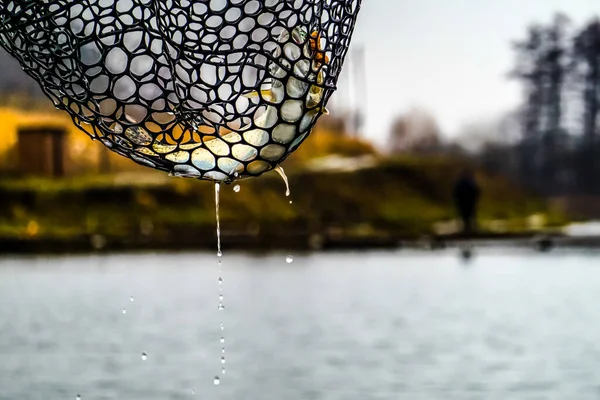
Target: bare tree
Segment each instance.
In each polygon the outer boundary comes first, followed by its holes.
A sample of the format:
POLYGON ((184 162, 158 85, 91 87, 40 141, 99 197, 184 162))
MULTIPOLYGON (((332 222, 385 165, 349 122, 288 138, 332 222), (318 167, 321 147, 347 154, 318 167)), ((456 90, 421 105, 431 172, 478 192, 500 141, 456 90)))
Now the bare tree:
POLYGON ((399 116, 393 121, 390 131, 388 143, 390 153, 402 153, 404 152, 421 154, 439 151, 442 144, 440 129, 434 117, 425 111, 418 109, 412 109, 407 114, 399 116))
POLYGON ((526 38, 514 44, 517 55, 517 62, 511 76, 522 81, 525 89, 526 99, 521 115, 523 127, 523 137, 519 146, 519 167, 522 180, 541 191, 548 192, 559 190, 558 177, 563 155, 561 149, 567 137, 562 126, 564 84, 569 72, 570 61, 569 36, 569 20, 564 14, 557 14, 549 26, 534 25, 529 28, 526 38))

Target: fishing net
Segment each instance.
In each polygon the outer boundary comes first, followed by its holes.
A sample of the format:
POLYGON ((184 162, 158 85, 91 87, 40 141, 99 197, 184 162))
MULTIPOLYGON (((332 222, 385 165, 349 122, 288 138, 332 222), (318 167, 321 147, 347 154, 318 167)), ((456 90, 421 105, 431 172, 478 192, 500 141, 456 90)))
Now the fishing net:
POLYGON ((349 45, 361 0, 19 0, 5 1, 0 4, 0 45, 19 61, 24 71, 36 80, 57 108, 67 111, 77 126, 115 152, 141 164, 180 176, 229 182, 242 177, 259 175, 275 167, 305 140, 319 117, 326 112, 325 105, 333 92, 349 45))

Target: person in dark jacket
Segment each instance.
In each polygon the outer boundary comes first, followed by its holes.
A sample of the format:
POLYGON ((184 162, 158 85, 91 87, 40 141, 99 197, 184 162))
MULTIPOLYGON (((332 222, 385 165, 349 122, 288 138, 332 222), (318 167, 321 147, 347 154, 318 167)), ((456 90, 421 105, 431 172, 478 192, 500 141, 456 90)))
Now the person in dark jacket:
POLYGON ((472 233, 476 226, 476 221, 477 207, 480 196, 480 189, 474 177, 473 173, 469 170, 464 170, 454 185, 454 199, 458 214, 462 221, 464 233, 472 233))

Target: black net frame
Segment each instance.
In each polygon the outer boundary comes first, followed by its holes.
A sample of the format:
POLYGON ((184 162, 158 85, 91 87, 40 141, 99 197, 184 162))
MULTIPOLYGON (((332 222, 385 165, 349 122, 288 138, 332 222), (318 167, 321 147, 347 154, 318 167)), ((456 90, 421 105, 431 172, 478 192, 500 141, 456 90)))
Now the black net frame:
POLYGON ((9 0, 0 3, 0 45, 19 61, 24 71, 36 80, 57 108, 67 111, 77 126, 115 152, 143 165, 181 176, 229 183, 237 179, 259 175, 276 167, 307 138, 335 89, 350 42, 362 0, 9 0))

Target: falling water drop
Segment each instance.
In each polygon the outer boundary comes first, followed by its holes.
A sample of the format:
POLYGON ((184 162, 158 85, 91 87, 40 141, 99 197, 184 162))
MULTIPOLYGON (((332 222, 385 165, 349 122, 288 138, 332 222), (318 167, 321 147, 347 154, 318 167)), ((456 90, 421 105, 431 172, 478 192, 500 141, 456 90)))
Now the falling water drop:
POLYGON ((226 371, 224 367, 221 369, 222 374, 225 375, 226 373, 226 371))
MULTIPOLYGON (((219 288, 219 303, 218 310, 220 311, 224 310, 223 299, 224 299, 222 286, 223 282, 222 273, 222 261, 221 238, 220 222, 219 211, 220 189, 220 184, 215 182, 215 203, 216 223, 217 245, 217 252, 219 271, 219 276, 218 280, 219 288)), ((218 375, 214 380, 214 385, 219 385, 220 381, 218 375)), ((221 345, 225 343, 225 337, 221 336, 220 341, 221 345)), ((234 192, 239 192, 239 185, 234 186, 234 192)), ((224 326, 223 322, 220 322, 220 327, 221 331, 224 331, 224 326)), ((226 352, 224 346, 222 348, 222 353, 226 352)), ((222 361, 224 358, 222 356, 222 361)))
POLYGON ((76 400, 81 400, 82 396, 81 398, 81 395, 77 394, 76 396, 76 400))
POLYGON ((134 302, 134 297, 130 297, 130 302, 134 302))
POLYGON ((122 311, 122 314, 126 314, 127 312, 128 311, 124 308, 122 311))
POLYGON ((147 360, 148 357, 146 353, 144 351, 141 355, 141 358, 143 361, 147 360))
POLYGON ((288 179, 283 169, 280 165, 277 165, 275 169, 275 171, 277 171, 282 178, 286 186, 286 194, 285 192, 286 197, 289 197, 291 193, 288 179))
POLYGON ((239 193, 241 189, 240 185, 238 184, 237 184, 233 187, 233 191, 237 193, 239 193))
POLYGON ((193 395, 195 395, 195 391, 193 388, 191 391, 192 396, 193 395))
POLYGON ((216 219, 216 223, 217 245, 217 257, 221 258, 222 256, 221 246, 221 242, 220 233, 221 235, 220 226, 219 208, 220 198, 220 185, 219 183, 215 183, 215 201, 216 219))
POLYGON ((221 359, 221 363, 224 364, 226 363, 226 360, 224 356, 222 356, 221 359))
POLYGON ((293 262, 294 259, 292 255, 288 255, 286 258, 286 262, 289 264, 293 262))

